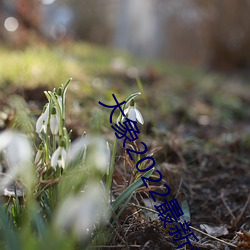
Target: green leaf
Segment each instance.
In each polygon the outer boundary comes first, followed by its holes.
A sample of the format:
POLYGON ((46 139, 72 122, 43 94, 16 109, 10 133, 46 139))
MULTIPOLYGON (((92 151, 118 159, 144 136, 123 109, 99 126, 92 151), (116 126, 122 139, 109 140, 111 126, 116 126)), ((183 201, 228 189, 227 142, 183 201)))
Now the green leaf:
MULTIPOLYGON (((131 194, 143 184, 143 182, 140 177, 132 184, 122 192, 116 200, 112 203, 112 207, 114 211, 121 205, 124 200, 128 198, 131 194)), ((143 176, 149 178, 151 176, 155 169, 153 167, 152 169, 145 173, 143 176)))
POLYGON ((38 230, 38 234, 41 238, 41 236, 44 236, 45 230, 45 224, 44 220, 42 216, 38 211, 37 209, 35 212, 34 210, 33 219, 34 223, 36 226, 37 232, 38 230))
POLYGON ((141 93, 139 92, 135 92, 137 93, 134 93, 127 97, 126 101, 125 99, 126 103, 128 103, 133 99, 139 95, 141 95, 141 93))
POLYGON ((10 224, 8 220, 8 215, 1 208, 0 211, 0 227, 2 228, 4 239, 5 239, 6 247, 7 250, 21 250, 21 247, 19 239, 17 234, 13 227, 10 224))
POLYGON ((127 200, 125 202, 122 207, 117 214, 112 223, 112 225, 116 223, 116 222, 120 216, 121 214, 124 210, 129 202, 133 195, 133 191, 129 196, 127 200))
POLYGON ((72 79, 71 77, 63 87, 62 91, 62 95, 63 97, 66 93, 68 86, 72 79))

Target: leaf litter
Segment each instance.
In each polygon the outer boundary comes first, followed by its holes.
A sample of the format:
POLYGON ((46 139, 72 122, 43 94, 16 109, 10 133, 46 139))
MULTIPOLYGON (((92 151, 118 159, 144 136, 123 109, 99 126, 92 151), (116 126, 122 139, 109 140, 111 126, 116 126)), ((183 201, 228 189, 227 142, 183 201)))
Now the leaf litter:
MULTIPOLYGON (((205 80, 199 79, 181 79, 176 76, 164 75, 143 87, 149 103, 147 112, 153 112, 153 126, 147 121, 146 127, 151 129, 142 130, 142 135, 155 158, 164 180, 157 186, 150 183, 151 189, 162 190, 161 185, 167 183, 171 188, 170 199, 177 197, 182 193, 186 218, 191 217, 192 226, 218 238, 236 245, 240 248, 250 248, 250 240, 249 236, 250 228, 250 173, 249 169, 250 161, 249 153, 250 149, 250 114, 249 110, 250 96, 245 94, 250 90, 249 84, 243 82, 234 93, 231 80, 224 79, 223 85, 211 84, 206 89, 203 82, 212 80, 207 75, 205 80), (175 84, 177 78, 179 83, 175 84)), ((146 209, 151 206, 147 188, 142 187, 137 191, 113 228, 114 236, 103 249, 144 249, 175 249, 179 245, 171 239, 168 233, 169 228, 164 228, 160 220, 146 209)), ((132 162, 128 162, 128 158, 120 146, 116 166, 116 170, 114 174, 114 195, 120 194, 135 175, 132 162)), ((222 249, 227 250, 232 248, 227 245, 195 232, 201 241, 193 244, 201 250, 212 249, 222 249)), ((39 86, 36 92, 36 88, 23 88, 21 93, 29 104, 31 110, 42 106, 42 99, 33 97, 40 92, 39 86)), ((78 114, 70 118, 75 124, 77 131, 81 131, 81 119, 85 119, 78 114)), ((10 91, 20 93, 20 88, 10 91)), ((77 92, 77 99, 83 97, 77 92)), ((111 131, 104 131, 109 136, 111 131)), ((137 105, 144 106, 142 102, 137 105)), ((158 199, 159 204, 163 201, 158 199)), ((4 124, 0 129, 4 129, 4 124)), ((88 130, 87 124, 85 130, 88 130)))

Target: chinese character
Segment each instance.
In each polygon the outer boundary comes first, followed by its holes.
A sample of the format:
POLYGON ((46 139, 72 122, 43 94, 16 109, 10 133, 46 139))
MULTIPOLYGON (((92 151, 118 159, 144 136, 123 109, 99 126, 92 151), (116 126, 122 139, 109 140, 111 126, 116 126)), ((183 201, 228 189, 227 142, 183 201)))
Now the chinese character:
POLYGON ((124 122, 123 123, 119 122, 119 125, 115 124, 115 126, 111 126, 116 132, 115 134, 118 139, 125 138, 123 142, 123 147, 125 147, 125 143, 128 138, 129 141, 133 141, 139 138, 137 134, 141 133, 140 132, 136 124, 137 124, 137 122, 126 118, 124 122), (130 135, 127 135, 128 134, 130 135))
POLYGON ((122 105, 126 103, 126 101, 124 101, 120 103, 118 102, 114 94, 112 94, 113 97, 117 105, 109 105, 103 104, 103 103, 99 101, 99 104, 105 107, 109 108, 113 108, 113 109, 110 115, 110 123, 112 123, 112 118, 113 114, 117 107, 119 108, 123 116, 125 117, 125 115, 122 108, 121 107, 122 105))
POLYGON ((155 205, 156 210, 159 212, 159 215, 158 215, 160 218, 164 223, 164 228, 166 228, 166 222, 170 223, 174 222, 173 219, 177 222, 178 222, 177 218, 183 215, 184 215, 184 213, 181 208, 177 200, 178 199, 174 199, 168 202, 165 198, 165 203, 162 204, 158 206, 155 205), (166 214, 165 217, 162 215, 166 214))
POLYGON ((188 237, 193 236, 197 242, 198 241, 200 240, 195 236, 193 232, 191 232, 190 227, 191 223, 187 223, 185 220, 182 224, 182 222, 179 222, 179 224, 181 228, 178 227, 178 225, 175 225, 175 228, 171 228, 170 226, 170 230, 176 230, 172 232, 170 231, 168 231, 168 232, 170 236, 174 235, 173 241, 178 241, 186 239, 186 242, 177 247, 177 249, 183 247, 185 245, 189 244, 189 246, 193 246, 192 245, 188 237), (184 237, 183 235, 184 233, 184 237))

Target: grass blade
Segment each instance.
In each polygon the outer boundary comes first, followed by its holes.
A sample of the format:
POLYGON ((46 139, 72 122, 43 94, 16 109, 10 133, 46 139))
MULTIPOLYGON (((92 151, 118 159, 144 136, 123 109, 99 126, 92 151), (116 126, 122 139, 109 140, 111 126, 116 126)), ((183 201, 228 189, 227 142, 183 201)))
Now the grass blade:
MULTIPOLYGON (((112 203, 112 207, 114 211, 121 205, 123 201, 129 197, 134 191, 140 187, 143 183, 141 179, 142 178, 139 178, 132 184, 122 192, 116 200, 112 203)), ((144 174, 143 176, 149 178, 151 176, 155 169, 153 168, 144 174)))

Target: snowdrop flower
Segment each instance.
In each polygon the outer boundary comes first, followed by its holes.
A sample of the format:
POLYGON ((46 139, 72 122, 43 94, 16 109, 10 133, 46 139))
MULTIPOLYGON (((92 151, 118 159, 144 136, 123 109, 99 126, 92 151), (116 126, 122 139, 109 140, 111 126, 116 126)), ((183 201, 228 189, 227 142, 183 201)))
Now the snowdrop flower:
POLYGON ((92 162, 97 169, 103 173, 107 172, 110 162, 110 152, 108 146, 107 148, 107 143, 103 138, 99 137, 95 137, 92 142, 93 144, 93 149, 91 153, 90 151, 90 155, 89 160, 92 161, 92 162))
POLYGON ((43 147, 42 143, 40 144, 35 157, 35 164, 38 164, 38 166, 41 162, 42 157, 43 153, 43 147))
POLYGON ((59 125, 60 125, 58 113, 55 107, 53 107, 52 110, 50 118, 50 129, 52 134, 55 135, 58 133, 59 129, 59 125))
MULTIPOLYGON (((128 119, 133 120, 131 121, 135 121, 137 120, 142 124, 144 124, 144 120, 141 113, 140 112, 135 106, 134 100, 132 99, 130 103, 130 106, 124 110, 124 114, 127 115, 128 113, 128 119)), ((124 117, 123 118, 124 120, 124 117)))
POLYGON ((71 195, 67 197, 59 208, 56 214, 54 226, 62 232, 67 233, 72 233, 77 239, 81 240, 85 240, 90 237, 96 225, 97 225, 106 221, 109 213, 108 204, 104 199, 105 195, 103 188, 100 183, 96 182, 90 184, 87 188, 78 195, 71 195))
POLYGON ((57 149, 56 149, 52 155, 51 160, 51 165, 55 170, 56 166, 58 166, 63 169, 65 168, 67 157, 67 153, 64 147, 64 143, 61 143, 57 149))
POLYGON ((84 136, 78 138, 72 143, 71 144, 68 151, 68 160, 69 164, 71 164, 78 159, 85 160, 86 156, 86 150, 88 143, 89 145, 89 140, 87 136, 84 135, 84 136))
POLYGON ((69 148, 68 159, 69 164, 73 163, 74 161, 80 157, 81 157, 82 162, 83 161, 87 160, 88 164, 85 165, 89 166, 93 166, 98 170, 103 173, 104 173, 108 170, 110 162, 110 154, 111 156, 110 150, 107 146, 107 142, 101 137, 97 137, 86 135, 85 136, 74 141, 69 148), (88 154, 86 156, 86 150, 88 150, 88 154))
POLYGON ((39 133, 43 131, 45 134, 47 131, 47 127, 49 116, 49 104, 45 104, 47 105, 45 106, 43 111, 41 115, 38 119, 36 125, 36 132, 39 133))
POLYGON ((1 180, 1 188, 5 187, 18 176, 22 178, 27 186, 30 186, 33 180, 32 163, 32 155, 33 157, 32 148, 30 142, 26 136, 20 133, 15 132, 7 130, 0 134, 0 152, 2 152, 5 160, 8 166, 7 174, 5 179, 1 180))

